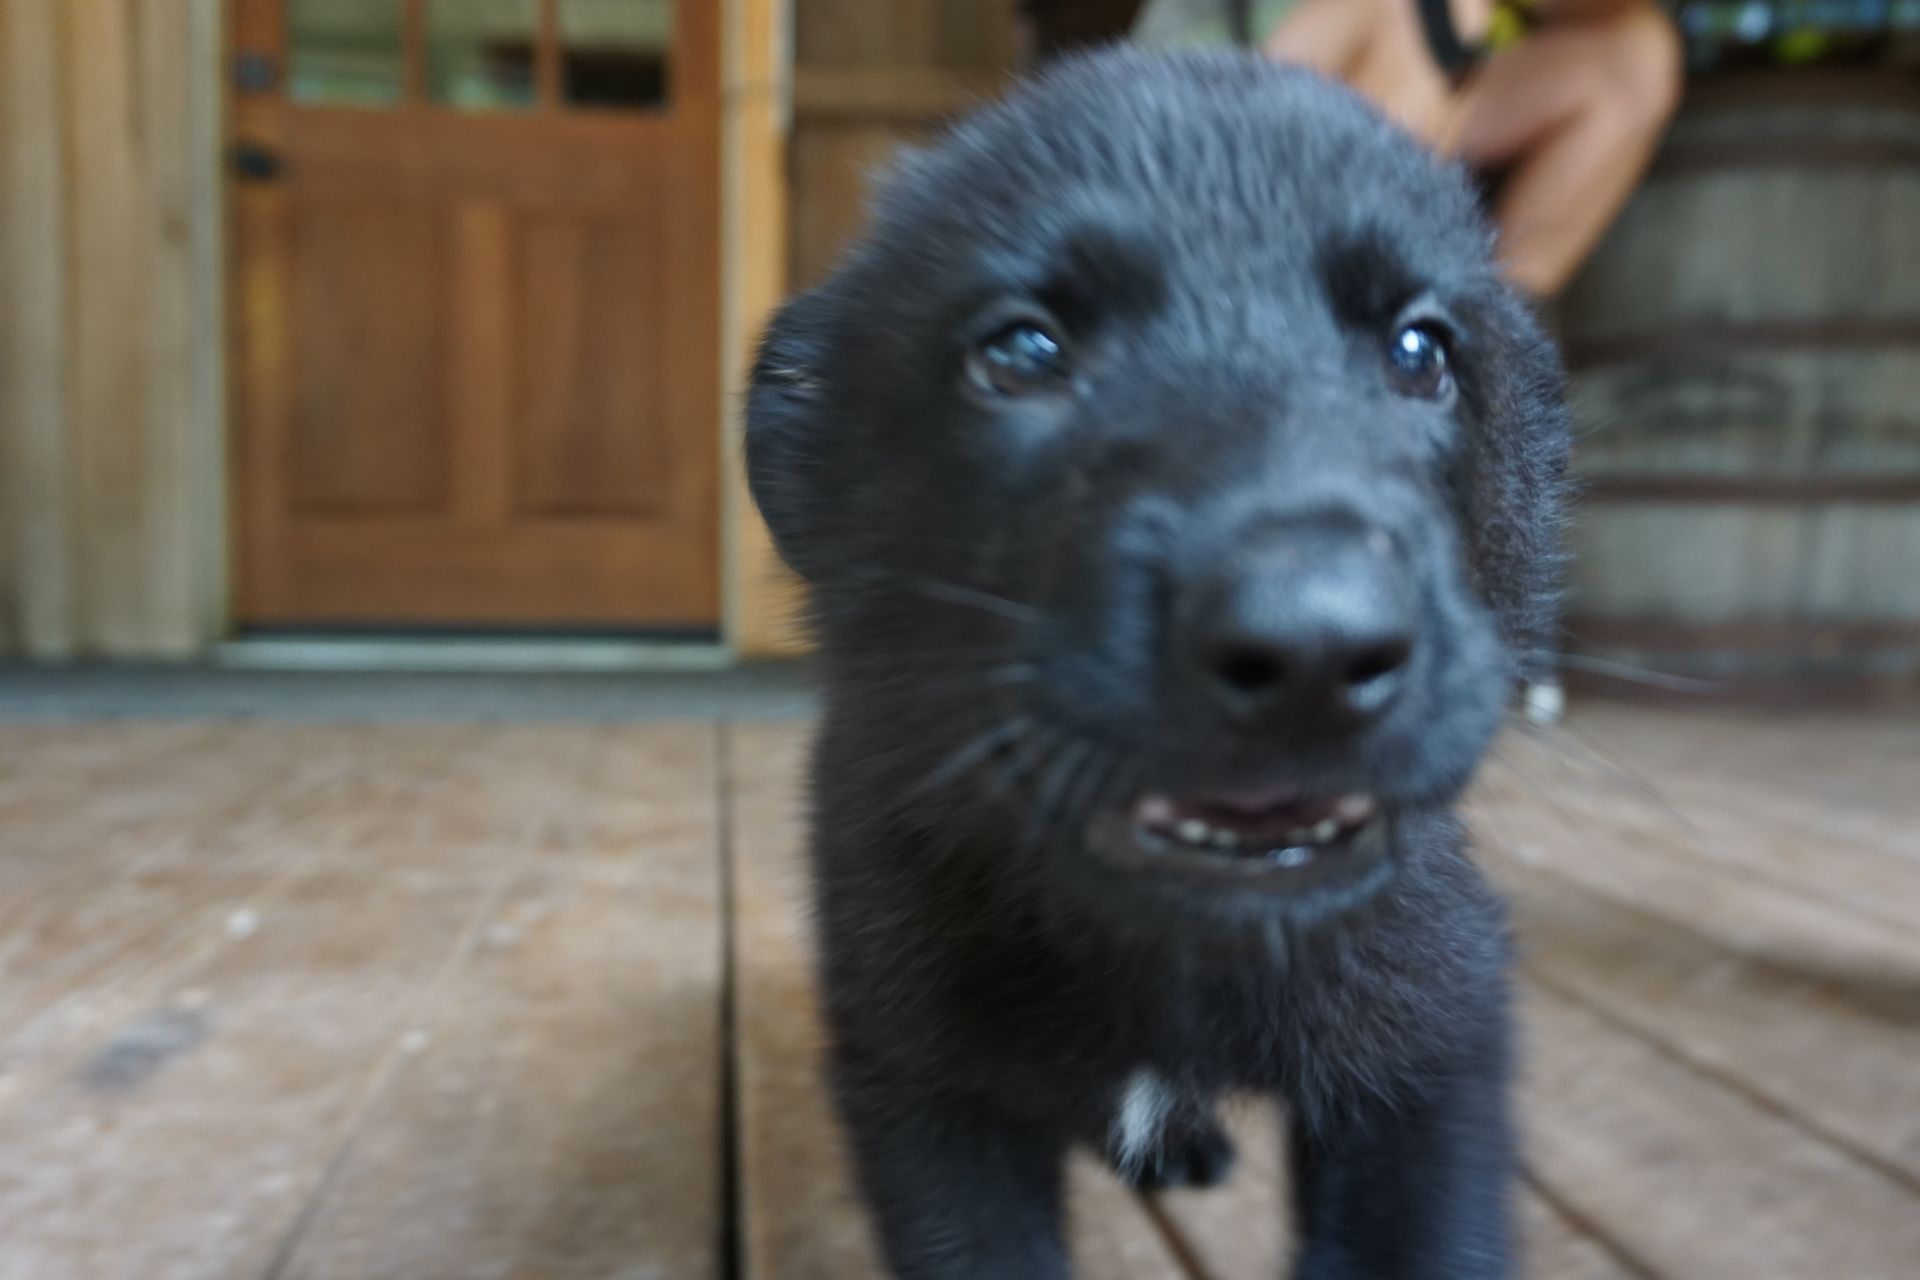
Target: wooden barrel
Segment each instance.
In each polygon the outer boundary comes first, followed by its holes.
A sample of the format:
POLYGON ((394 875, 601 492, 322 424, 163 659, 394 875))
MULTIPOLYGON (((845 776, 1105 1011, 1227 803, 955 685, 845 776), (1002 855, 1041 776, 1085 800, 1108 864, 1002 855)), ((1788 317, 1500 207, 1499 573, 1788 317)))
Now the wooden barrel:
POLYGON ((1594 667, 1615 663, 1739 684, 1920 690, 1920 77, 1902 73, 1775 72, 1700 85, 1622 219, 1564 299, 1559 322, 1575 374, 1576 471, 1584 491, 1577 515, 1567 648, 1594 667))

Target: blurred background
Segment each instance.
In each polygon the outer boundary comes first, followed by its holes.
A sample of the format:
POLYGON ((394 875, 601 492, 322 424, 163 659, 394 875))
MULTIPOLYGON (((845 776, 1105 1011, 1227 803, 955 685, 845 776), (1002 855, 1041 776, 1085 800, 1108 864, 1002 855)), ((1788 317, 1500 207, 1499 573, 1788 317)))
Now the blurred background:
MULTIPOLYGON (((1047 57, 1132 33, 1150 14, 1119 0, 0 0, 0 1277, 850 1277, 873 1273, 819 1087, 794 805, 811 702, 793 593, 738 482, 735 407, 757 329, 785 290, 818 280, 858 225, 868 169, 1047 57)), ((1526 956, 1529 1275, 1574 1278, 1908 1277, 1920 1272, 1920 209, 1920 0, 1661 4, 1684 78, 1675 104, 1632 110, 1633 81, 1591 99, 1645 127, 1620 216, 1542 305, 1572 365, 1581 488, 1563 652, 1568 718, 1510 733, 1472 804, 1488 863, 1514 898, 1526 956)), ((1076 1242, 1086 1275, 1236 1280, 1276 1274, 1286 1239, 1271 1117, 1249 1111, 1244 1174, 1221 1196, 1140 1198, 1076 1169, 1076 1242)), ((1268 37, 1296 4, 1160 5, 1165 43, 1268 37)), ((1596 18, 1551 0, 1482 15, 1524 43, 1596 18)))

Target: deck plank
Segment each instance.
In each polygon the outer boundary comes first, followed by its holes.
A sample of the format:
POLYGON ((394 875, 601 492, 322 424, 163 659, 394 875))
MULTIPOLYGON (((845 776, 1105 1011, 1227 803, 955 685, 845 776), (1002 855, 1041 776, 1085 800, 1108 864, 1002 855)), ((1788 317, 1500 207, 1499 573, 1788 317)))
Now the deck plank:
POLYGON ((472 886, 436 882, 389 888, 372 876, 316 874, 261 913, 258 933, 222 946, 143 1008, 0 1114, 0 1217, 13 1224, 0 1242, 0 1276, 92 1276, 105 1280, 263 1273, 280 1237, 316 1184, 388 1047, 406 1030, 417 997, 473 915, 480 893, 472 886))
POLYGON ((1885 1165, 1920 1188, 1920 996, 1920 944, 1752 885, 1742 892, 1695 899, 1691 929, 1642 904, 1627 905, 1532 868, 1515 866, 1500 875, 1516 903, 1527 971, 1541 982, 1605 1014, 1695 1065, 1801 1119, 1813 1131, 1885 1165), (1778 949, 1740 948, 1737 940, 1769 925, 1778 949), (1789 940, 1812 933, 1808 947, 1796 954, 1789 940), (1844 1061, 1836 1064, 1836 1046, 1844 1046, 1844 1061))
MULTIPOLYGON (((369 1065, 399 1032, 408 1002, 471 914, 478 896, 470 886, 357 872, 311 856, 314 841, 379 840, 380 827, 370 814, 349 836, 331 815, 311 827, 313 788, 331 778, 342 757, 378 755, 360 734, 316 733, 291 737, 313 748, 313 768, 268 789, 240 827, 218 813, 198 836, 154 855, 158 863, 128 883, 112 873, 70 886, 79 897, 60 910, 106 946, 63 999, 7 1036, 0 1138, 0 1275, 119 1277, 213 1276, 261 1270, 336 1143, 369 1065)), ((232 774, 273 767, 267 754, 232 753, 245 736, 207 745, 232 774)), ((69 934, 55 931, 43 945, 64 949, 69 934)))
POLYGON ((1834 817, 1856 814, 1892 817, 1904 825, 1916 804, 1910 781, 1920 766, 1920 707, 1889 708, 1874 712, 1838 710, 1766 710, 1724 707, 1662 708, 1596 700, 1578 704, 1571 724, 1577 743, 1620 765, 1650 777, 1672 775, 1712 783, 1729 783, 1747 790, 1763 804, 1777 797, 1802 797, 1820 804, 1834 817))
POLYGON ((1524 1259, 1521 1274, 1529 1280, 1643 1280, 1643 1275, 1632 1270, 1592 1236, 1581 1230, 1553 1207, 1529 1184, 1520 1197, 1520 1229, 1524 1259))
POLYGON ((1864 890, 1856 901, 1872 911, 1871 884, 1894 884, 1911 893, 1920 874, 1920 796, 1909 781, 1920 774, 1920 716, 1898 714, 1846 718, 1804 713, 1685 713, 1584 703, 1556 730, 1511 732, 1501 745, 1507 765, 1493 776, 1583 813, 1601 810, 1695 835, 1696 854, 1726 857, 1763 874, 1798 875, 1807 869, 1794 855, 1794 843, 1815 840, 1844 866, 1843 887, 1864 890), (1729 836, 1739 841, 1723 851, 1712 847, 1729 836))
POLYGON ((36 805, 51 800, 68 800, 81 793, 98 797, 107 789, 100 784, 135 782, 151 767, 191 756, 194 747, 229 731, 231 727, 190 721, 148 723, 109 722, 76 724, 30 723, 0 725, 0 822, 12 821, 23 805, 36 805))
MULTIPOLYGON (((805 730, 788 726, 738 726, 730 731, 733 756, 729 769, 734 811, 735 950, 743 1274, 750 1280, 856 1280, 881 1276, 819 1070, 820 1025, 806 931, 799 803, 805 730)), ((1143 1204, 1087 1156, 1070 1165, 1069 1202, 1073 1249, 1079 1274, 1104 1280, 1181 1280, 1188 1275, 1143 1204)))
MULTIPOLYGON (((505 789, 551 796, 524 842, 502 851, 502 876, 369 1106, 275 1277, 448 1276, 593 1280, 618 1274, 703 1280, 721 1272, 721 997, 724 959, 714 730, 702 725, 606 730, 573 779, 549 787, 524 778, 505 789)), ((460 794, 510 820, 513 803, 486 800, 487 779, 476 774, 460 794)), ((439 829, 465 830, 475 817, 444 814, 439 829)))
POLYGON ((1570 1206, 1653 1274, 1689 1280, 1819 1280, 1842 1275, 1859 1280, 1904 1280, 1920 1255, 1920 1205, 1907 1190, 1790 1123, 1550 992, 1530 986, 1525 1003, 1528 1141, 1534 1173, 1559 1202, 1570 1206))
MULTIPOLYGON (((732 790, 740 1261, 749 1280, 858 1280, 879 1275, 823 1091, 799 849, 801 727, 199 723, 0 726, 0 1262, 0 1276, 177 1277, 714 1277, 722 1235, 723 799, 732 790)), ((1470 806, 1489 869, 1512 895, 1523 956, 1530 1187, 1520 1204, 1534 1280, 1905 1279, 1920 1246, 1920 819, 1920 737, 1911 718, 1684 713, 1580 703, 1569 742, 1508 745, 1470 806)), ((1288 1246, 1274 1114, 1252 1105, 1235 1111, 1241 1170, 1226 1189, 1140 1200, 1083 1157, 1069 1179, 1080 1275, 1142 1279, 1271 1280, 1288 1246)))
POLYGON ((1782 814, 1782 807, 1811 802, 1791 777, 1756 777, 1742 794, 1702 787, 1687 774, 1668 767, 1655 776, 1622 775, 1604 767, 1554 758, 1555 747, 1537 741, 1508 740, 1476 790, 1475 801, 1496 834, 1507 812, 1524 812, 1537 841, 1568 850, 1632 847, 1722 870, 1746 882, 1764 882, 1894 927, 1920 930, 1906 904, 1920 899, 1920 824, 1920 794, 1911 809, 1908 842, 1916 844, 1911 857, 1881 840, 1863 840, 1782 814))
POLYGON ((0 899, 0 1058, 15 1064, 61 1052, 60 1044, 93 1033, 155 987, 156 979, 216 946, 232 913, 258 910, 293 882, 315 845, 354 839, 373 819, 362 807, 347 817, 314 812, 369 755, 380 755, 390 770, 400 763, 363 729, 267 733, 231 726, 147 763, 127 783, 135 794, 176 793, 164 804, 111 796, 117 783, 101 783, 110 798, 81 812, 0 821, 12 882, 0 899))
POLYGON ((718 1073, 718 844, 710 729, 595 730, 590 726, 279 729, 286 751, 265 752, 244 735, 207 748, 227 773, 257 779, 290 757, 305 762, 254 805, 203 807, 203 830, 160 849, 105 848, 92 868, 91 898, 42 904, 67 922, 42 933, 54 960, 28 967, 37 991, 80 943, 97 938, 103 957, 64 973, 78 987, 0 1042, 0 1275, 117 1277, 263 1275, 328 1170, 338 1164, 313 1217, 341 1255, 291 1254, 303 1274, 488 1275, 487 1267, 532 1256, 529 1274, 610 1274, 592 1261, 574 1273, 551 1263, 565 1254, 540 1236, 579 1210, 554 1149, 582 1154, 575 1185, 591 1183, 599 1217, 586 1238, 621 1253, 623 1266, 671 1253, 670 1275, 717 1252, 717 1174, 657 1222, 634 1210, 654 1194, 661 1157, 639 1174, 601 1162, 609 1147, 671 1143, 673 1176, 704 1158, 716 1170, 718 1073), (485 1213, 484 1261, 450 1233, 431 1257, 408 1251, 422 1242, 414 1224, 359 1212, 378 1177, 405 1173, 419 1221, 446 1220, 467 1195, 512 1200, 513 1210, 485 1213), (421 1078, 497 1084, 509 1101, 493 1117, 456 1089, 421 1096, 421 1078), (372 1115, 383 1142, 342 1159, 342 1142, 372 1115), (659 951, 705 959, 704 978, 659 962, 659 951), (419 1166, 379 1165, 399 1141, 419 1166), (129 878, 119 863, 146 858, 145 871, 129 878), (670 1068, 649 1072, 647 1054, 665 1055, 670 1068), (651 1112, 634 1098, 665 1092, 651 1112), (583 1078, 598 1090, 590 1100, 576 1093, 583 1078), (547 1224, 526 1215, 555 1206, 547 1224))
POLYGON ((1271 1280, 1280 1275, 1291 1250, 1290 1218, 1281 1158, 1283 1144, 1277 1107, 1236 1099, 1221 1114, 1238 1147, 1235 1166, 1227 1183, 1216 1189, 1167 1191, 1154 1197, 1208 1280, 1271 1280))

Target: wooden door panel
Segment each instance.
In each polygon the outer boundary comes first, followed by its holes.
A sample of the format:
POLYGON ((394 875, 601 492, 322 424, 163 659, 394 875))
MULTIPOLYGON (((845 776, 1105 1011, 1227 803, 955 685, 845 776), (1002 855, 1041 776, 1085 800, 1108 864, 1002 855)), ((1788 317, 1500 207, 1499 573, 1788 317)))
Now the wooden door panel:
POLYGON ((295 206, 292 220, 294 389, 284 489, 294 509, 303 513, 424 512, 444 508, 449 492, 445 392, 447 251, 441 211, 425 207, 390 207, 355 201, 311 201, 295 206))
POLYGON ((717 613, 720 598, 710 575, 693 573, 678 543, 634 528, 631 522, 586 518, 545 524, 536 535, 506 539, 463 536, 456 530, 420 521, 398 520, 362 525, 308 523, 288 542, 288 560, 301 589, 298 598, 263 601, 263 616, 301 625, 333 625, 365 619, 396 620, 409 625, 455 624, 533 626, 580 625, 599 629, 631 626, 638 611, 655 627, 696 628, 717 613), (380 540, 387 567, 377 575, 362 571, 367 541, 380 540), (662 599, 683 612, 658 616, 654 612, 662 599), (499 598, 502 580, 515 584, 512 599, 499 598))
POLYGON ((371 193, 400 200, 456 201, 476 198, 509 200, 518 207, 599 208, 611 212, 658 195, 669 172, 699 184, 706 159, 685 141, 692 132, 657 116, 600 114, 472 115, 423 106, 396 132, 392 112, 311 109, 291 112, 285 122, 286 184, 306 191, 371 193))
MULTIPOLYGON (((596 102, 571 106, 558 37, 567 8, 537 0, 536 101, 496 100, 483 110, 456 109, 443 72, 461 57, 427 65, 432 21, 463 0, 396 0, 407 12, 406 88, 396 105, 328 103, 325 70, 305 69, 308 102, 291 103, 279 87, 241 92, 236 103, 236 138, 278 158, 236 191, 238 599, 242 623, 290 625, 517 625, 712 629, 719 615, 719 6, 680 0, 668 103, 619 106, 620 47, 592 34, 596 102)), ((235 0, 237 52, 287 54, 283 0, 235 0)))
POLYGON ((645 515, 660 506, 660 480, 668 468, 662 433, 631 430, 633 422, 659 422, 667 406, 661 389, 672 373, 665 365, 661 226, 653 208, 620 219, 541 216, 527 219, 522 244, 519 315, 525 327, 525 357, 517 440, 519 510, 544 515, 645 515))

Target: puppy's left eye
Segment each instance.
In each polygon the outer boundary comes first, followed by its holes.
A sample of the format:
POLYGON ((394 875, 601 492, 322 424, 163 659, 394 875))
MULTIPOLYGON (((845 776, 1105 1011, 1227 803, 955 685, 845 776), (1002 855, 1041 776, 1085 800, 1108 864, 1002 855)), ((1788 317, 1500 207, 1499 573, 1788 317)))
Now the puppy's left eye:
POLYGON ((1012 397, 1041 394, 1062 389, 1070 379, 1071 367, 1063 342, 1051 331, 1035 322, 1022 321, 1007 325, 973 347, 968 356, 967 375, 976 388, 993 396, 1012 397))
POLYGON ((1388 351, 1388 369, 1390 382, 1398 393, 1409 397, 1439 399, 1452 387, 1452 376, 1445 335, 1438 325, 1423 322, 1400 325, 1393 334, 1388 351))

